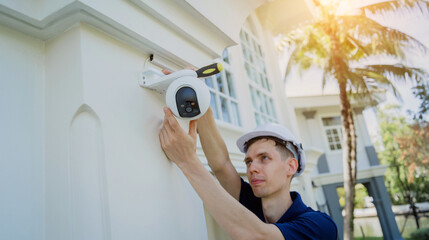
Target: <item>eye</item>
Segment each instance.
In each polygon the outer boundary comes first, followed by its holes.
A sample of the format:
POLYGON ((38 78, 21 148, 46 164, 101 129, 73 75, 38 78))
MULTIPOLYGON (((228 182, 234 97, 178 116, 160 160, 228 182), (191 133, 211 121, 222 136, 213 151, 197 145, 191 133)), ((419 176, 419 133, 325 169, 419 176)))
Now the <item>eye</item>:
POLYGON ((248 159, 249 160, 245 160, 246 167, 247 166, 249 166, 252 162, 252 160, 248 159))
POLYGON ((265 160, 269 160, 269 157, 265 155, 264 155, 260 157, 262 158, 260 159, 265 160))

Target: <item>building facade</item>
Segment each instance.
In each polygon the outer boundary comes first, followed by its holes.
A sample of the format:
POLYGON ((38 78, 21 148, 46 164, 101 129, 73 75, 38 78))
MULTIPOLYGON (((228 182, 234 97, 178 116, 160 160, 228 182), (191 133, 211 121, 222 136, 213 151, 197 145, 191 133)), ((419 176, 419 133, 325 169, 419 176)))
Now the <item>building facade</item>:
MULTIPOLYGON (((158 140, 165 103, 162 95, 140 87, 138 83, 144 68, 165 66, 176 71, 190 65, 199 67, 218 61, 223 63, 224 71, 217 75, 203 79, 210 89, 212 108, 234 164, 240 174, 245 177, 244 156, 235 145, 236 139, 245 132, 264 122, 277 122, 286 126, 303 141, 307 159, 307 167, 303 175, 293 180, 293 189, 299 191, 307 205, 331 213, 338 222, 338 212, 326 196, 341 180, 339 176, 332 180, 325 175, 341 173, 336 155, 339 149, 337 128, 338 102, 327 106, 311 105, 301 106, 285 95, 285 86, 273 40, 273 35, 296 22, 297 9, 309 11, 306 2, 282 1, 288 8, 276 13, 278 1, 248 0, 227 1, 169 0, 135 0, 102 2, 91 0, 38 1, 28 2, 4 0, 0 2, 0 175, 0 239, 229 239, 204 209, 203 204, 178 168, 165 157, 158 140), (270 28, 266 13, 273 13, 282 24, 270 28), (329 131, 335 141, 331 142, 322 136, 329 131), (313 123, 309 113, 313 111, 319 122, 313 123), (156 62, 148 62, 149 55, 154 55, 156 62)), ((371 157, 363 158, 361 168, 372 166, 371 157)), ((199 144, 196 151, 202 162, 207 163, 199 144)), ((363 120, 358 127, 364 136, 366 129, 363 120)), ((186 121, 179 122, 186 129, 186 121)), ((378 173, 369 177, 382 176, 378 173)))

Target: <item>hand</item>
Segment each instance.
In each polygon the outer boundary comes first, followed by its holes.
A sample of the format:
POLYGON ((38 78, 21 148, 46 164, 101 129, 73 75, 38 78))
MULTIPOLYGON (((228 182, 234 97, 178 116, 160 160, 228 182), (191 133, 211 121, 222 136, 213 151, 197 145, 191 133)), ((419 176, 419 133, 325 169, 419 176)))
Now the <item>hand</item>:
POLYGON ((189 132, 187 133, 184 131, 177 121, 170 109, 164 106, 164 113, 165 115, 162 128, 159 134, 159 137, 162 149, 168 158, 169 159, 174 162, 181 168, 185 165, 189 165, 197 161, 198 163, 198 159, 196 155, 196 151, 197 131, 196 133, 197 124, 196 120, 190 121, 189 124, 189 132))

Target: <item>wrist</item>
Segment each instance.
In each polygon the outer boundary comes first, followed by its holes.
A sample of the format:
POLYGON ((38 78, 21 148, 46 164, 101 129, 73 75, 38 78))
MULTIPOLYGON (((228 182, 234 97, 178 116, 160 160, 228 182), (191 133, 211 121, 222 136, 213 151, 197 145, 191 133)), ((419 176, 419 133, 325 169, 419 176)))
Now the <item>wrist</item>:
POLYGON ((190 173, 194 170, 198 169, 200 167, 204 167, 202 163, 195 154, 191 159, 187 159, 187 161, 182 161, 177 163, 176 165, 180 168, 182 172, 186 175, 186 173, 190 173))

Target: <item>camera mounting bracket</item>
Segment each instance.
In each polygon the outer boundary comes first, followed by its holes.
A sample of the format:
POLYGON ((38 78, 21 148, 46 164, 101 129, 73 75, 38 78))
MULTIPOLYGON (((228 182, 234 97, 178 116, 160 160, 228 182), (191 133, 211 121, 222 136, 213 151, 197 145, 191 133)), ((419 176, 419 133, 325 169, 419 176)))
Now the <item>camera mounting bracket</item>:
POLYGON ((197 78, 197 74, 195 71, 186 69, 184 70, 177 71, 167 75, 165 75, 160 71, 156 69, 152 68, 146 68, 142 73, 138 83, 141 87, 156 91, 160 93, 165 94, 166 91, 169 85, 175 80, 182 77, 193 77, 197 78))

